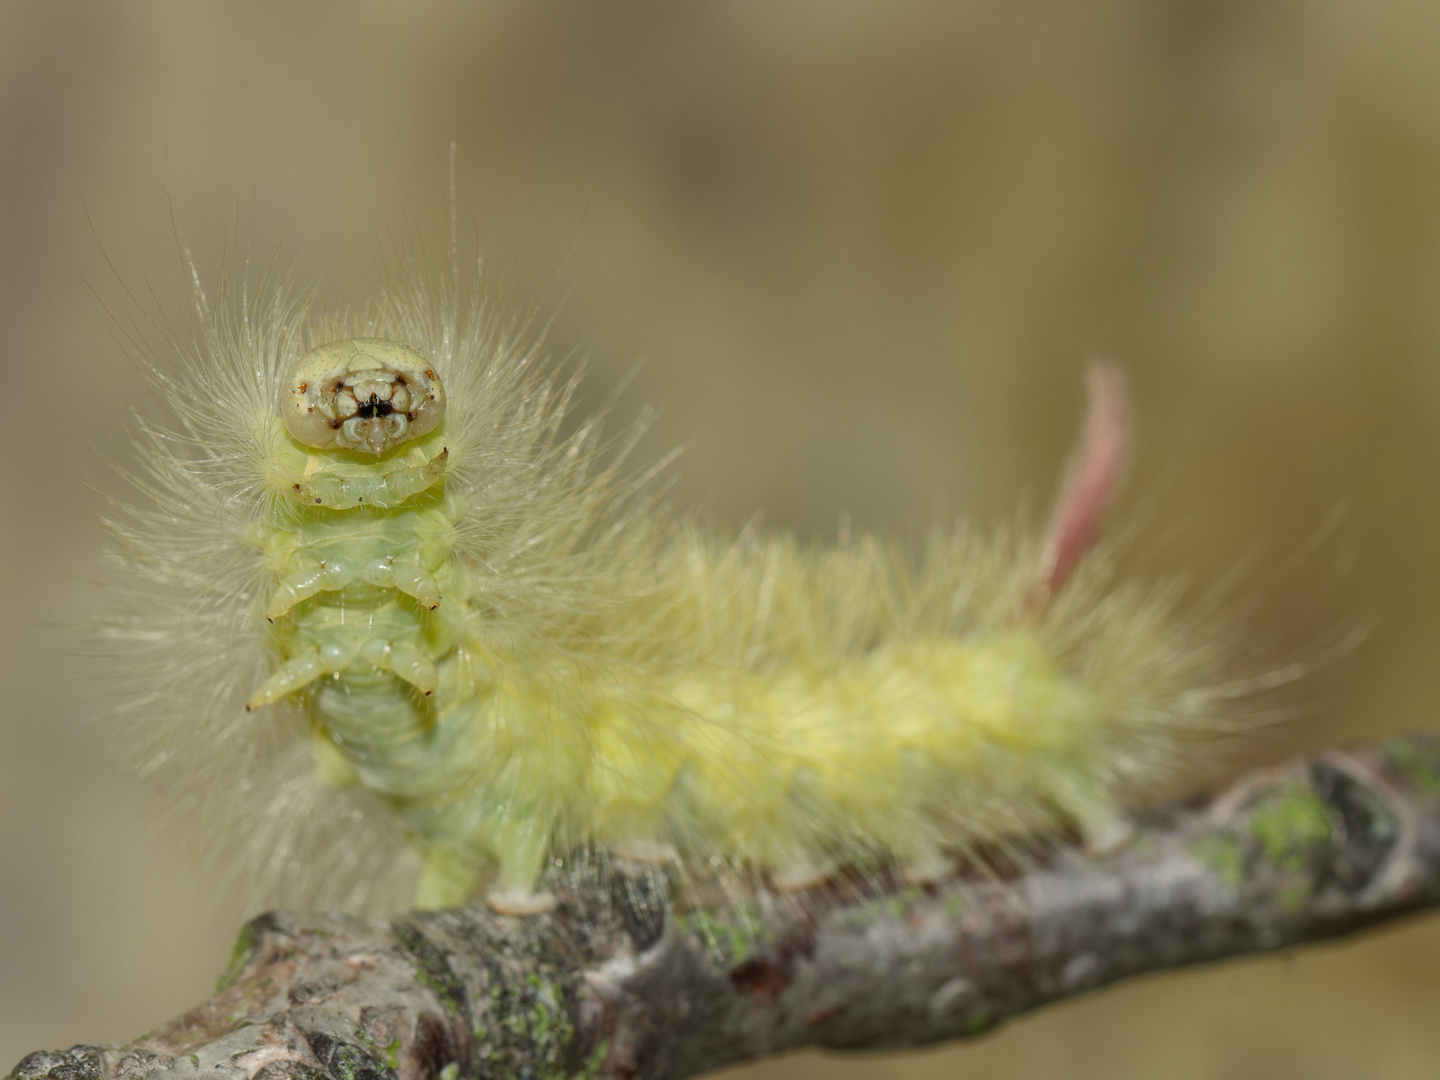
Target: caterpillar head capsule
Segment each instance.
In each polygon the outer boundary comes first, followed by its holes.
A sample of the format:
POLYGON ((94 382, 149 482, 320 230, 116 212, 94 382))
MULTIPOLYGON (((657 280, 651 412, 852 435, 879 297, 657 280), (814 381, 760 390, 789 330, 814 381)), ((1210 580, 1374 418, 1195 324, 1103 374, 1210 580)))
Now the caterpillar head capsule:
POLYGON ((289 433, 302 444, 321 449, 341 449, 381 455, 395 446, 433 431, 445 414, 445 394, 441 381, 428 361, 413 350, 392 340, 363 338, 330 342, 313 350, 298 361, 287 384, 281 413, 289 433))

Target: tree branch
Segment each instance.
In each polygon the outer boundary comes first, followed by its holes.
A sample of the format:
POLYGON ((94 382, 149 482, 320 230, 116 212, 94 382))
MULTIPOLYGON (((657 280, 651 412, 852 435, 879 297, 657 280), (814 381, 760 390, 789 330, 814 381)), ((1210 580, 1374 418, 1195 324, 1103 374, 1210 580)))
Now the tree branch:
POLYGON ((548 916, 516 920, 481 907, 380 920, 270 913, 246 925, 216 997, 127 1046, 31 1054, 12 1073, 17 1080, 187 1080, 201 1073, 230 1080, 455 1080, 459 1077, 682 1077, 794 1047, 904 1047, 979 1034, 1018 1013, 1128 976, 1342 934, 1440 902, 1440 738, 1412 736, 1249 773, 1213 799, 1147 813, 1126 850, 1101 859, 1064 846, 1010 877, 962 877, 918 889, 887 875, 855 879, 801 895, 760 893, 708 909, 672 910, 658 870, 590 877, 548 916))

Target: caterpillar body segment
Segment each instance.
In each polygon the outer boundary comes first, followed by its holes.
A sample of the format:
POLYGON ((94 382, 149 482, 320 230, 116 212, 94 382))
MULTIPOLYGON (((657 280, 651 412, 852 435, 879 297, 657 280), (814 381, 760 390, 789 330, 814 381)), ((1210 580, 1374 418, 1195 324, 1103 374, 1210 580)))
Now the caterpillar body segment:
POLYGON ((587 423, 566 434, 560 426, 573 384, 556 383, 479 302, 416 279, 397 282, 365 317, 306 323, 283 296, 245 318, 202 307, 199 335, 166 385, 179 432, 156 439, 141 489, 159 510, 136 510, 115 530, 136 613, 114 631, 153 658, 167 646, 194 658, 138 710, 163 716, 167 756, 195 729, 194 752, 222 759, 250 739, 288 738, 311 776, 300 813, 302 776, 278 782, 263 765, 229 779, 245 814, 279 821, 260 856, 290 871, 306 863, 298 837, 313 828, 331 837, 318 888, 328 903, 344 874, 394 877, 371 807, 378 804, 419 860, 413 897, 423 907, 455 906, 482 890, 497 911, 527 915, 553 902, 537 883, 552 860, 591 844, 625 860, 666 860, 700 876, 717 866, 763 876, 776 888, 805 888, 847 865, 894 861, 912 881, 943 877, 958 856, 1025 845, 1074 827, 1099 847, 1123 835, 1123 806, 1164 789, 1192 744, 1228 726, 1224 639, 1200 617, 1179 613, 1171 593, 1112 583, 1106 558, 1090 549, 1124 456, 1124 390, 1113 368, 1092 378, 1092 415, 1048 536, 1033 543, 936 528, 920 554, 866 537, 829 549, 774 533, 723 539, 668 516, 587 423))

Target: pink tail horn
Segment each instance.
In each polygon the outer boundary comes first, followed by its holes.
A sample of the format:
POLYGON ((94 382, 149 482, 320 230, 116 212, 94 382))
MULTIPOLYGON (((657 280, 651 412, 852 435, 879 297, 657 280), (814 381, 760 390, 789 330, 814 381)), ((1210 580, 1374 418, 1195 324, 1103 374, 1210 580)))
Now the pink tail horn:
POLYGON ((1106 514, 1126 464, 1129 436, 1129 407, 1124 373, 1116 364, 1105 361, 1092 363, 1087 372, 1087 410, 1079 441, 1070 461, 1046 533, 1036 578, 1029 597, 1031 610, 1042 613, 1070 577, 1083 555, 1098 541, 1106 514))

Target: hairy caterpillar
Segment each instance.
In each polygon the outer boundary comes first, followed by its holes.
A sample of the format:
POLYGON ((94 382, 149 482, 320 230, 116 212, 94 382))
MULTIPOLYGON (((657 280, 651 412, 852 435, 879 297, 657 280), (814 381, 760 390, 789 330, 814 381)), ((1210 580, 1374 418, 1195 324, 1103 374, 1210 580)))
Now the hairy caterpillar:
POLYGON ((158 732, 150 762, 186 778, 200 808, 221 803, 271 872, 315 878, 324 902, 358 905, 361 885, 414 879, 419 906, 455 906, 479 891, 502 913, 538 913, 553 902, 537 881, 550 860, 584 846, 695 870, 735 867, 782 888, 803 888, 844 865, 891 861, 921 880, 945 871, 957 856, 1076 828, 1097 844, 1116 837, 1120 807, 1161 787, 1177 768, 1186 740, 1222 729, 1238 684, 1225 681, 1222 640, 1163 593, 1114 584, 1092 544, 1122 463, 1126 428, 1123 382, 1114 368, 1093 369, 1087 430, 1046 536, 1039 544, 937 528, 916 560, 905 548, 864 537, 830 549, 753 531, 725 540, 672 516, 652 495, 651 474, 623 464, 633 438, 605 445, 597 422, 561 427, 575 383, 558 381, 516 327, 500 322, 479 286, 402 261, 362 313, 311 313, 284 282, 210 302, 197 285, 188 335, 163 331, 174 362, 148 361, 173 416, 139 422, 145 454, 129 478, 140 496, 110 515, 123 600, 108 633, 122 645, 132 712, 158 732))

